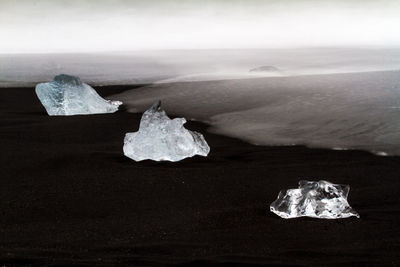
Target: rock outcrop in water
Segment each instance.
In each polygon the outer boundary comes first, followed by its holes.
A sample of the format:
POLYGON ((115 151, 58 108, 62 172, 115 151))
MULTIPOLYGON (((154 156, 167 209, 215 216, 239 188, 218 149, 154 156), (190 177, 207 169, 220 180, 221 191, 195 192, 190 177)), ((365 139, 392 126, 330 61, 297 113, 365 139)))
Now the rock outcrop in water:
POLYGON ((270 210, 285 219, 305 216, 317 218, 330 219, 346 218, 353 216, 359 217, 358 213, 353 210, 347 201, 347 197, 350 189, 349 185, 341 185, 335 184, 325 181, 317 181, 319 182, 301 180, 299 183, 299 189, 294 189, 282 190, 279 194, 278 198, 270 205, 270 210))
POLYGON ((261 67, 254 68, 249 70, 249 72, 258 73, 276 73, 280 71, 279 69, 273 66, 259 66, 261 67))
POLYGON ((186 121, 184 118, 176 118, 171 120, 161 108, 161 103, 159 100, 149 109, 142 116, 138 132, 131 133, 127 133, 125 137, 123 149, 125 156, 137 161, 149 159, 157 161, 179 161, 185 158, 196 155, 207 156, 210 150, 208 145, 203 136, 199 133, 185 129, 183 126, 186 121))
POLYGON ((92 87, 82 82, 79 77, 62 74, 55 77, 51 82, 45 83, 41 83, 36 86, 36 94, 49 115, 72 115, 87 114, 110 113, 117 111, 122 102, 118 101, 111 101, 105 100, 100 96, 97 93, 92 87))

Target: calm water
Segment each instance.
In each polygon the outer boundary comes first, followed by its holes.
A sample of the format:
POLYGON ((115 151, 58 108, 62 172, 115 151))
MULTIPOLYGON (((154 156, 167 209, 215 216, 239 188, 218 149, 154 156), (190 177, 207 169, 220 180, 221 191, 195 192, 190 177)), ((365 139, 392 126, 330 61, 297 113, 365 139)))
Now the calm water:
POLYGON ((0 54, 0 87, 33 86, 39 82, 51 80, 54 76, 62 73, 79 76, 83 80, 91 84, 99 85, 114 84, 138 84, 158 82, 211 80, 241 78, 253 78, 259 76, 286 76, 310 74, 335 73, 400 69, 400 49, 365 49, 335 48, 315 48, 311 49, 279 49, 257 50, 234 50, 162 51, 122 53, 82 54, 44 54, 8 55, 0 54), (248 70, 261 66, 275 66, 280 72, 272 73, 251 74, 248 70))
POLYGON ((141 89, 128 91, 114 97, 128 105, 131 112, 142 112, 158 99, 162 99, 167 112, 210 123, 214 132, 239 138, 255 144, 272 145, 286 145, 303 144, 308 146, 341 149, 358 149, 367 150, 381 155, 390 154, 400 155, 400 71, 385 71, 381 72, 311 75, 309 76, 281 77, 218 81, 173 83, 152 85, 141 89))
POLYGON ((309 146, 342 149, 362 149, 381 154, 400 154, 400 49, 359 49, 315 48, 309 49, 238 50, 170 51, 128 53, 43 55, 0 55, 0 87, 33 86, 38 82, 51 80, 55 75, 62 73, 80 76, 85 82, 95 85, 110 84, 152 84, 146 87, 125 92, 112 98, 124 102, 131 112, 141 112, 148 108, 155 100, 162 99, 167 112, 171 114, 179 114, 188 118, 209 122, 212 126, 211 131, 239 138, 256 144, 271 145, 282 145, 305 144, 309 146), (249 70, 260 66, 274 66, 280 70, 273 73, 249 73, 249 70))

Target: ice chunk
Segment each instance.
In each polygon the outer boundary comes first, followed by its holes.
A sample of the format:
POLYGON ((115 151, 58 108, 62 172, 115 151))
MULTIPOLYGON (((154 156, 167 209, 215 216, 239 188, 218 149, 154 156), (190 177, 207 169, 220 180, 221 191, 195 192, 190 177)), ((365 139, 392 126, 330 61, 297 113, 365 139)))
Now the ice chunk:
POLYGON ((79 77, 62 74, 54 77, 51 82, 45 83, 41 83, 36 86, 36 93, 41 102, 49 115, 72 115, 85 114, 108 113, 114 113, 123 102, 117 101, 111 101, 105 100, 100 96, 97 93, 93 88, 81 81, 79 77))
POLYGON ((149 159, 157 161, 179 161, 185 158, 197 155, 205 156, 209 153, 210 149, 203 136, 199 133, 185 129, 183 126, 186 121, 184 118, 176 118, 171 120, 161 108, 161 102, 157 101, 151 108, 144 112, 140 123, 139 132, 127 133, 125 137, 123 150, 125 155, 133 160, 138 161, 149 159))
POLYGON ((282 190, 279 194, 278 198, 270 205, 270 210, 285 219, 305 216, 317 218, 331 219, 344 218, 355 216, 359 218, 358 213, 352 209, 347 201, 347 197, 350 189, 348 185, 333 184, 326 181, 317 181, 319 182, 303 180, 299 182, 299 189, 294 189, 282 190))

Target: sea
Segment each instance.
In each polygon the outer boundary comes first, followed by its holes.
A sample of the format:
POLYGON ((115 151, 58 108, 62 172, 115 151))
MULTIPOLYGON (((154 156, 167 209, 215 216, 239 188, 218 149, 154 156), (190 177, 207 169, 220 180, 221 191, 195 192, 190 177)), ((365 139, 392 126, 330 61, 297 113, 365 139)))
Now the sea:
POLYGON ((345 150, 350 149, 364 150, 383 156, 400 155, 400 48, 318 47, 303 48, 232 50, 188 50, 113 52, 91 54, 0 54, 0 87, 34 87, 37 83, 51 80, 54 76, 63 73, 78 76, 85 82, 93 86, 112 85, 136 85, 131 89, 107 98, 123 101, 129 112, 142 112, 157 100, 161 100, 167 113, 173 116, 182 116, 190 120, 202 121, 210 125, 209 131, 241 139, 257 145, 294 145, 345 150))

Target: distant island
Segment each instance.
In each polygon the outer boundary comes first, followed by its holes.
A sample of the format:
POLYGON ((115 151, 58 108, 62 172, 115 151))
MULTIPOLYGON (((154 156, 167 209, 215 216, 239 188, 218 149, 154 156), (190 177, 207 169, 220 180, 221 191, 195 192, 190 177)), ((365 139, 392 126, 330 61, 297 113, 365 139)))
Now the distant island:
POLYGON ((277 68, 273 66, 259 66, 261 67, 254 68, 249 70, 249 72, 260 72, 258 73, 263 72, 277 72, 281 71, 277 68))

